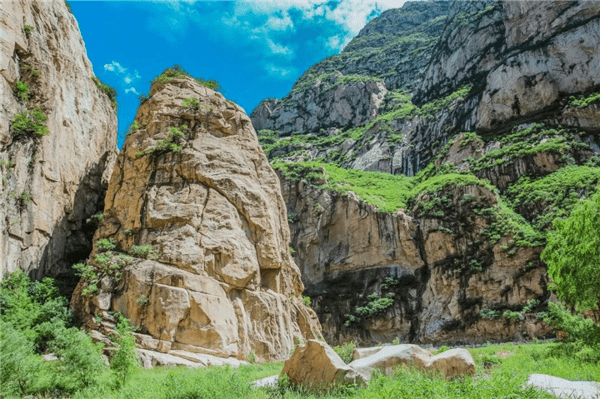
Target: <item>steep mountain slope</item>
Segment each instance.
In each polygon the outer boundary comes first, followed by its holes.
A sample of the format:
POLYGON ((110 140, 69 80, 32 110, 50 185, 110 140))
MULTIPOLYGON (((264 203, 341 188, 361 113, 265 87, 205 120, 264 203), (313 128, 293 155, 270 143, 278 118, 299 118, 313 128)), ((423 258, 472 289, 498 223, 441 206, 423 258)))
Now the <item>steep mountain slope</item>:
POLYGON ((180 71, 169 69, 152 86, 150 99, 141 105, 117 162, 109 185, 103 219, 96 233, 94 249, 87 265, 79 265, 83 276, 73 296, 72 305, 87 327, 108 334, 114 326, 112 311, 119 311, 139 327, 138 344, 144 348, 189 358, 198 353, 244 359, 253 351, 259 360, 280 360, 286 358, 297 339, 320 338, 320 326, 314 312, 303 304, 301 297, 303 289, 298 269, 289 252, 289 230, 278 180, 261 149, 249 119, 240 107, 180 71))
POLYGON ((112 163, 116 155, 117 120, 111 99, 93 80, 94 76, 76 20, 62 1, 23 1, 0 2, 0 24, 2 32, 0 39, 0 174, 2 181, 0 191, 0 275, 20 268, 35 277, 66 275, 72 277, 71 265, 88 256, 91 249, 91 240, 95 227, 85 221, 101 208, 112 163))
MULTIPOLYGON (((371 104, 366 112, 350 107, 349 115, 361 115, 364 122, 328 123, 319 131, 300 122, 292 134, 288 122, 299 120, 265 113, 263 103, 252 113, 255 125, 270 123, 269 127, 258 132, 263 148, 280 172, 290 219, 292 242, 308 295, 312 296, 328 341, 337 342, 354 339, 368 343, 388 341, 393 338, 425 342, 478 342, 519 338, 523 332, 542 336, 549 331, 533 314, 544 309, 548 297, 547 277, 539 257, 553 218, 567 216, 574 203, 599 189, 600 177, 600 99, 597 68, 600 9, 597 2, 463 2, 448 2, 447 15, 437 41, 415 60, 428 59, 424 72, 415 67, 414 87, 396 85, 392 75, 374 83, 385 96, 379 103, 365 82, 340 84, 333 90, 363 93, 363 98, 344 103, 340 95, 322 106, 325 115, 346 104, 371 104), (399 174, 366 173, 351 169, 399 174)), ((375 43, 378 35, 403 27, 384 15, 364 28, 358 40, 375 43)), ((306 99, 291 92, 280 106, 308 109, 306 99)), ((394 14, 410 16, 410 2, 394 14)), ((421 7, 435 8, 432 1, 421 7)))

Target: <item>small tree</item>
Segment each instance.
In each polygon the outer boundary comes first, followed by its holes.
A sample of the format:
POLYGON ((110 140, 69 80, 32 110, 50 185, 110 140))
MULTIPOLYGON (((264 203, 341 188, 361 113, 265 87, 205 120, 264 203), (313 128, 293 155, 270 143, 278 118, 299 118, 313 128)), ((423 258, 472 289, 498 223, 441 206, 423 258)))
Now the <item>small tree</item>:
POLYGON ((115 381, 118 388, 122 387, 130 376, 136 371, 139 366, 140 361, 135 344, 135 338, 132 333, 133 329, 129 324, 129 320, 121 315, 118 315, 119 321, 116 327, 116 331, 117 333, 112 340, 118 345, 118 349, 113 356, 110 364, 110 368, 114 373, 116 378, 115 381))
POLYGON ((582 201, 575 206, 568 218, 564 219, 557 219, 554 223, 555 231, 550 232, 547 245, 541 257, 548 264, 548 273, 553 283, 553 288, 559 297, 579 311, 586 311, 592 309, 598 310, 600 299, 600 191, 589 199, 582 201))

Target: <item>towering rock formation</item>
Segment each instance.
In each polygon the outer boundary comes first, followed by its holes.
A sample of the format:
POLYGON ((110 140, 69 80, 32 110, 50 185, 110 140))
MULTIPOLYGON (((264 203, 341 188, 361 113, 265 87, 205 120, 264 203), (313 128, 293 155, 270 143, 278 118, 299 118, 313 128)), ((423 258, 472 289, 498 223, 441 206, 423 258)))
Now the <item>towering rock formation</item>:
POLYGON ((94 249, 71 303, 88 328, 106 332, 114 326, 110 311, 120 311, 139 328, 139 344, 145 348, 179 355, 184 351, 244 359, 253 351, 260 360, 280 360, 288 356, 295 339, 320 338, 320 326, 314 312, 303 304, 301 295, 303 290, 298 269, 290 255, 287 218, 278 179, 261 149, 250 121, 242 109, 216 92, 197 83, 191 77, 169 78, 163 75, 151 88, 152 97, 140 106, 132 129, 119 156, 109 185, 103 219, 96 233, 94 249))
POLYGON ((117 128, 116 113, 109 98, 92 80, 94 76, 77 23, 63 1, 21 0, 0 3, 0 145, 0 275, 20 268, 34 277, 69 275, 72 264, 88 256, 91 249, 91 239, 95 226, 87 225, 85 220, 101 209, 111 164, 116 156, 116 140, 117 128))
POLYGON ((574 203, 596 191, 600 182, 600 103, 599 61, 600 5, 594 1, 492 1, 410 2, 370 22, 342 53, 311 67, 283 100, 265 100, 251 115, 269 159, 292 164, 280 164, 283 192, 289 209, 293 248, 309 295, 320 318, 328 342, 341 342, 351 339, 371 343, 395 339, 427 342, 478 342, 518 338, 523 333, 544 335, 547 330, 532 314, 545 308, 547 276, 539 256, 554 218, 567 216, 574 203), (391 175, 377 184, 377 175, 341 171, 323 163, 354 169, 402 175, 397 185, 391 175), (396 67, 372 54, 395 53, 396 67), (412 40, 426 37, 422 51, 405 46, 412 40), (403 197, 405 202, 391 210, 394 197, 403 197), (354 70, 341 60, 353 57, 354 70), (400 66, 412 64, 413 76, 400 66), (345 100, 343 92, 353 93, 352 101, 345 100), (293 164, 297 161, 314 161, 318 164, 293 164))

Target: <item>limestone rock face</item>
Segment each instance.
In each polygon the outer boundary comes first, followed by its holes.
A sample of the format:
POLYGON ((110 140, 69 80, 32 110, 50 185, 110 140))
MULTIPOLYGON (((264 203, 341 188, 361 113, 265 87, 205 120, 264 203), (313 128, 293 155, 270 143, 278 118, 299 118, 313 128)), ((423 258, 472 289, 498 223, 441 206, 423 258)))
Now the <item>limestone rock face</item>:
POLYGON ((16 0, 0 2, 0 159, 0 176, 2 180, 0 191, 0 275, 20 268, 34 277, 71 275, 71 265, 89 256, 94 226, 86 225, 86 219, 101 209, 104 195, 116 154, 117 119, 109 98, 90 80, 94 76, 76 20, 62 1, 16 0), (47 116, 46 124, 49 134, 45 136, 16 132, 11 123, 15 115, 37 107, 47 116), (14 90, 20 80, 29 86, 29 101, 15 95, 14 90))
POLYGON ((306 343, 296 347, 293 354, 285 363, 281 374, 289 377, 291 383, 315 391, 325 390, 334 385, 354 384, 365 385, 368 379, 356 372, 343 361, 339 356, 331 347, 324 343, 316 340, 311 340, 306 343))
POLYGON ((485 319, 479 316, 481 309, 516 309, 533 299, 544 301, 548 296, 545 269, 539 258, 541 247, 511 247, 509 235, 492 245, 484 233, 493 221, 477 210, 498 207, 496 194, 479 185, 447 188, 442 196, 447 198, 448 206, 443 208, 442 216, 420 211, 418 203, 430 201, 427 195, 418 196, 414 209, 388 213, 378 212, 373 206, 363 203, 352 193, 345 195, 315 188, 309 184, 282 179, 283 192, 291 217, 292 248, 306 287, 305 295, 309 296, 323 326, 324 336, 329 343, 336 344, 354 340, 361 345, 390 342, 396 338, 406 342, 449 344, 467 343, 519 339, 524 332, 530 336, 543 336, 551 331, 532 314, 526 314, 523 320, 510 321, 500 318, 485 319), (368 302, 392 297, 392 303, 383 309, 368 311, 368 302))
POLYGON ((288 356, 295 339, 320 338, 320 326, 313 311, 302 304, 301 297, 303 289, 298 270, 288 251, 290 238, 285 209, 277 177, 260 148, 252 125, 242 109, 219 94, 187 78, 154 85, 152 97, 139 108, 136 118, 139 129, 129 135, 118 159, 109 185, 104 215, 94 240, 111 239, 115 246, 113 253, 96 245, 88 263, 99 270, 98 256, 117 257, 117 253, 140 254, 140 248, 146 248, 143 259, 125 257, 120 273, 103 279, 96 292, 86 295, 91 282, 81 280, 71 304, 89 328, 100 328, 94 315, 106 316, 110 309, 125 314, 145 337, 138 337, 138 343, 145 348, 165 352, 181 350, 244 359, 253 351, 259 360, 281 360, 288 356), (198 99, 199 107, 186 107, 182 104, 185 98, 198 99))
POLYGON ((287 102, 294 104, 302 104, 302 106, 286 106, 278 100, 267 101, 260 104, 251 115, 256 129, 272 129, 287 133, 298 131, 317 131, 322 128, 361 125, 367 123, 377 115, 377 110, 383 103, 387 90, 382 82, 375 80, 353 83, 337 83, 337 80, 343 80, 343 75, 339 72, 328 78, 315 80, 310 86, 305 89, 292 92, 287 102))

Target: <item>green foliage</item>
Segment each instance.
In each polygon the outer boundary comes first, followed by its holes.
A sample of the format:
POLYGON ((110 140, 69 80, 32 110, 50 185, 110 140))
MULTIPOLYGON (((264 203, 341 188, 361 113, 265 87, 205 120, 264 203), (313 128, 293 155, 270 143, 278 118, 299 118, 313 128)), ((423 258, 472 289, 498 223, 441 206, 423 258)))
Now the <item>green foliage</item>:
POLYGON ((346 364, 347 364, 353 361, 353 353, 356 348, 356 342, 352 341, 350 341, 338 346, 334 346, 333 348, 334 350, 346 364))
POLYGON ((72 9, 70 5, 67 0, 64 1, 66 8, 67 6, 67 10, 70 11, 68 12, 72 14, 72 9))
POLYGON ((389 297, 385 297, 381 298, 378 294, 374 293, 366 297, 371 300, 364 306, 355 308, 355 314, 362 316, 369 317, 381 312, 393 305, 394 299, 389 297))
POLYGON ((29 65, 23 65, 23 69, 30 72, 33 77, 37 78, 41 76, 41 71, 37 70, 33 68, 29 65))
POLYGON ((187 131, 187 125, 183 125, 180 127, 170 127, 168 135, 165 139, 157 141, 155 146, 147 151, 146 154, 152 153, 156 151, 170 151, 177 152, 182 150, 184 142, 185 135, 184 131, 187 131))
POLYGON ((112 87, 105 84, 98 78, 96 77, 91 77, 92 80, 98 88, 108 96, 112 106, 115 111, 117 110, 118 104, 116 100, 117 95, 117 91, 112 87))
POLYGON ((522 210, 521 213, 526 213, 530 209, 535 209, 533 223, 537 230, 549 229, 556 218, 564 218, 568 216, 575 205, 583 198, 588 196, 596 191, 596 187, 600 181, 600 168, 583 166, 567 166, 542 178, 532 181, 528 176, 523 176, 516 182, 510 186, 505 194, 515 209, 522 210))
POLYGON ((522 311, 523 313, 527 313, 530 312, 536 307, 540 304, 540 301, 536 299, 532 299, 532 300, 527 301, 526 305, 523 306, 522 311))
POLYGON ((129 324, 129 320, 118 314, 118 322, 116 326, 116 335, 110 338, 117 346, 117 350, 113 355, 110 364, 110 368, 115 377, 115 383, 118 388, 122 387, 132 375, 138 369, 140 361, 135 344, 135 338, 132 333, 133 329, 129 324))
POLYGON ((90 223, 94 221, 97 222, 99 222, 103 220, 105 216, 104 213, 96 213, 86 220, 86 223, 90 223))
POLYGON ((561 303, 551 302, 548 305, 548 316, 543 320, 558 330, 562 330, 566 332, 565 340, 573 345, 567 345, 565 349, 570 352, 574 352, 580 355, 576 357, 583 358, 592 361, 600 362, 600 326, 596 324, 590 319, 585 318, 580 314, 573 314, 566 309, 561 303), (595 352, 595 356, 590 357, 587 349, 591 349, 595 352))
POLYGON ((498 310, 494 310, 487 308, 483 307, 485 308, 482 308, 479 314, 480 317, 486 319, 494 319, 499 317, 500 315, 500 311, 498 310))
POLYGON ((196 98, 191 97, 189 98, 185 98, 183 101, 183 107, 187 108, 191 108, 196 109, 196 110, 200 108, 200 101, 196 98))
POLYGON ((149 98, 145 93, 143 93, 138 96, 139 105, 141 105, 145 103, 149 98))
POLYGON ((593 93, 587 96, 581 95, 577 97, 571 96, 570 99, 570 104, 579 107, 583 108, 588 106, 593 103, 600 102, 600 93, 593 93))
POLYGON ((16 85, 14 91, 16 96, 22 100, 28 103, 30 94, 30 89, 26 82, 22 82, 24 81, 19 80, 16 85))
POLYGON ((551 288, 555 290, 559 298, 580 310, 597 309, 600 301, 600 233, 600 191, 587 200, 581 201, 575 205, 569 217, 565 219, 557 219, 554 223, 555 231, 551 231, 548 236, 548 243, 541 257, 548 264, 548 273, 553 284, 551 288))
POLYGON ((0 342, 0 381, 3 397, 28 397, 34 395, 41 397, 53 397, 67 395, 86 388, 97 386, 101 378, 104 366, 99 345, 93 343, 89 335, 80 330, 70 327, 72 317, 67 298, 59 296, 58 290, 51 279, 46 278, 41 281, 31 281, 20 269, 7 275, 0 285, 0 327, 2 338, 0 342), (39 354, 48 351, 55 353, 59 360, 54 362, 42 362, 39 354))
MULTIPOLYGON (((219 84, 216 80, 205 80, 201 78, 194 78, 180 65, 176 64, 169 68, 168 68, 150 82, 152 85, 156 83, 162 84, 166 84, 170 82, 175 79, 183 79, 187 77, 194 79, 198 84, 216 91, 221 91, 221 88, 219 84)), ((151 90, 150 96, 154 94, 151 90)))
POLYGON ((96 243, 97 248, 101 249, 102 250, 112 250, 116 248, 116 244, 113 239, 107 238, 102 238, 104 239, 99 239, 96 243))
POLYGON ((307 296, 302 296, 302 300, 305 306, 310 307, 311 303, 311 298, 307 296))
POLYGON ((452 349, 445 345, 443 345, 435 351, 434 354, 435 355, 445 352, 452 349))
POLYGON ((503 313, 503 317, 508 320, 523 320, 524 318, 523 314, 521 312, 517 311, 505 310, 503 313))
POLYGON ((36 108, 26 110, 15 115, 12 120, 12 127, 14 134, 28 134, 36 136, 44 136, 50 133, 45 123, 47 121, 47 117, 39 107, 34 107, 36 108))
POLYGON ((31 25, 25 24, 24 26, 23 24, 23 29, 25 32, 27 37, 29 38, 30 35, 33 30, 33 27, 31 25))
POLYGON ((160 257, 160 253, 156 251, 155 250, 153 246, 148 244, 137 246, 132 246, 130 252, 135 256, 146 259, 156 259, 160 257))
POLYGON ((140 129, 140 125, 137 120, 134 120, 130 126, 129 127, 126 134, 128 136, 136 132, 140 129))

